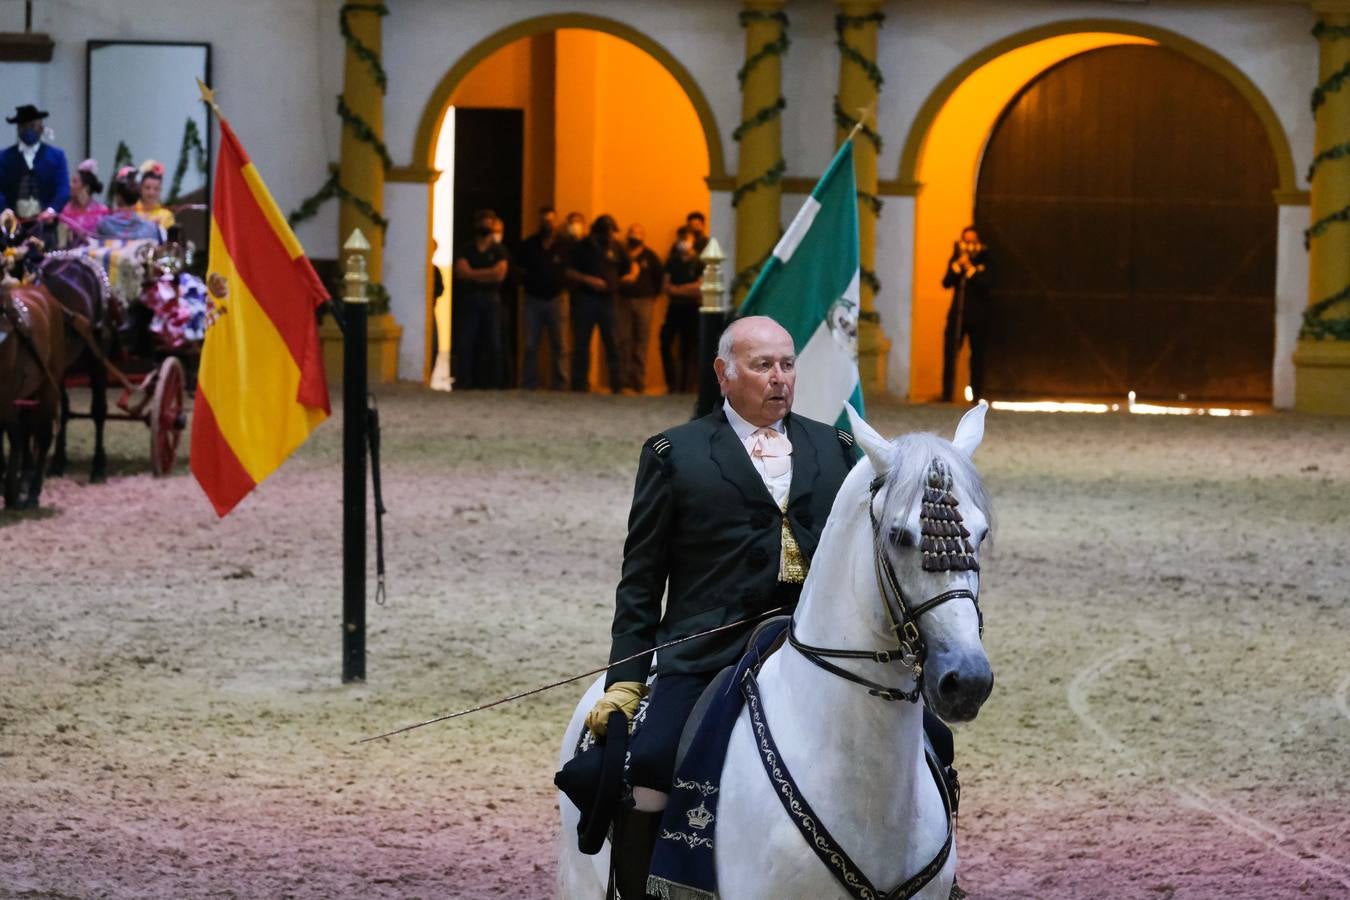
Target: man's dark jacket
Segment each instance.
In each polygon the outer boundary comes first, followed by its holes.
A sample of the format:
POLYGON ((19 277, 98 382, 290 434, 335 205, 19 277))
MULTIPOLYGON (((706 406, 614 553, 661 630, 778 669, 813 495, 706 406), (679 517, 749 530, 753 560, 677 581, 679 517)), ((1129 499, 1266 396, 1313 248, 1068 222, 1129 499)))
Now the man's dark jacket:
MULTIPOLYGON (((713 413, 650 438, 641 451, 613 623, 611 662, 651 649, 660 643, 758 615, 773 607, 780 563, 782 514, 720 405, 713 413), (663 616, 661 598, 668 593, 663 616)), ((790 413, 786 418, 787 435, 792 444, 793 471, 787 511, 790 526, 806 562, 810 563, 838 490, 856 458, 851 435, 819 422, 790 413)), ((737 661, 753 629, 746 625, 681 644, 658 653, 658 674, 713 673, 737 661)), ((645 680, 651 664, 651 653, 610 669, 606 683, 645 680)))
POLYGON ((0 151, 0 209, 14 207, 22 197, 18 196, 23 177, 31 172, 35 194, 43 209, 50 208, 59 213, 69 199, 70 194, 68 169, 65 154, 60 148, 50 146, 45 141, 39 144, 31 171, 17 143, 0 151))

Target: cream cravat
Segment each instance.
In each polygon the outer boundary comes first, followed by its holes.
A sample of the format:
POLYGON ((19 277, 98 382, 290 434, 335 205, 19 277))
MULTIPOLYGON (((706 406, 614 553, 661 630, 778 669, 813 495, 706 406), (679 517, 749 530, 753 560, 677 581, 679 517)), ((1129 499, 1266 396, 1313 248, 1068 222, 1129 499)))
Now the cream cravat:
POLYGON ((785 475, 790 470, 792 447, 790 440, 784 435, 771 428, 765 427, 756 430, 747 437, 744 443, 753 460, 762 460, 765 474, 772 479, 785 475))

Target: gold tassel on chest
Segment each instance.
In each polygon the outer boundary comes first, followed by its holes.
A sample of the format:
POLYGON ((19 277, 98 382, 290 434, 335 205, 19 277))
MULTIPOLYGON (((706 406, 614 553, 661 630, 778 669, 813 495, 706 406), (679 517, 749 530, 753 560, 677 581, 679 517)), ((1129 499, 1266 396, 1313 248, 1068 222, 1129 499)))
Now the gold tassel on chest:
POLYGON ((780 583, 799 584, 804 582, 807 570, 807 566, 798 544, 791 529, 784 504, 782 511, 780 567, 778 578, 780 583))

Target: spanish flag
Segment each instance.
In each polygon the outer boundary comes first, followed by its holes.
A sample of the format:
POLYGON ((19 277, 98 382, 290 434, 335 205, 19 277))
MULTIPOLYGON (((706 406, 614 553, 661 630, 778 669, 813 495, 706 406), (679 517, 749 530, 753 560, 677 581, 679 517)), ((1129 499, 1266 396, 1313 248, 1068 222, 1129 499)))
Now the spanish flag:
POLYGON ((228 295, 216 301, 216 315, 207 332, 202 352, 193 415, 190 468, 220 517, 225 515, 283 462, 331 412, 314 309, 329 296, 296 238, 228 123, 220 118, 221 147, 216 170, 209 248, 209 269, 228 281, 228 295))

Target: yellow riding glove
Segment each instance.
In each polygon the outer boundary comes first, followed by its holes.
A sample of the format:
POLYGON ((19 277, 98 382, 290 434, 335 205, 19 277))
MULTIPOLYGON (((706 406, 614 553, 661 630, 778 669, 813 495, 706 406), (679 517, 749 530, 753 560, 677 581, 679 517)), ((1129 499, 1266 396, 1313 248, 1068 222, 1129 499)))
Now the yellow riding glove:
POLYGON ((586 725, 592 733, 599 737, 605 736, 609 714, 616 711, 623 712, 630 721, 637 709, 641 700, 649 691, 645 684, 634 682, 617 682, 609 687, 587 716, 586 725))

